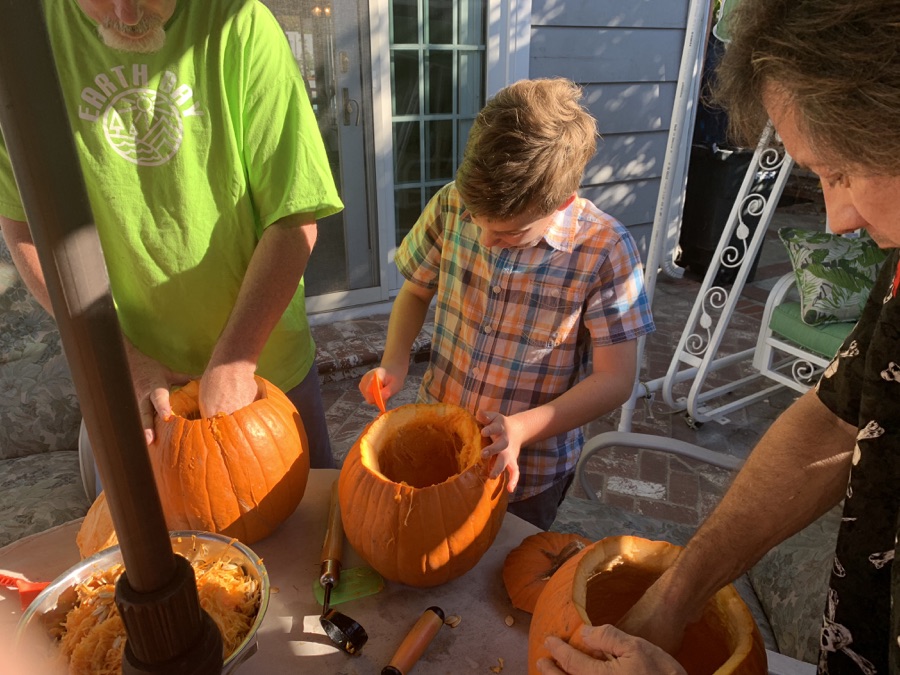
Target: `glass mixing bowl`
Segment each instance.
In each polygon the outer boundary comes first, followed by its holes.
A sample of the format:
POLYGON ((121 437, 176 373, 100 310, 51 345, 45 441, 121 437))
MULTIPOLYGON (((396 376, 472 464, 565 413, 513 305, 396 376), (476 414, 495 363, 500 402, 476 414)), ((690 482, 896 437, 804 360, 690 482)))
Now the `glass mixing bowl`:
MULTIPOLYGON (((170 533, 174 553, 182 555, 190 561, 216 559, 222 556, 227 560, 242 567, 246 574, 257 581, 260 591, 260 601, 256 616, 247 635, 230 656, 224 662, 222 674, 232 673, 257 651, 257 633, 267 610, 270 593, 270 584, 268 574, 262 560, 250 549, 236 540, 214 533, 195 531, 175 531, 170 533)), ((123 561, 119 546, 113 546, 83 560, 59 576, 38 595, 23 614, 17 626, 16 638, 19 643, 29 641, 29 651, 37 644, 52 658, 56 646, 52 644, 47 629, 41 618, 56 608, 61 594, 88 579, 94 574, 123 561)))

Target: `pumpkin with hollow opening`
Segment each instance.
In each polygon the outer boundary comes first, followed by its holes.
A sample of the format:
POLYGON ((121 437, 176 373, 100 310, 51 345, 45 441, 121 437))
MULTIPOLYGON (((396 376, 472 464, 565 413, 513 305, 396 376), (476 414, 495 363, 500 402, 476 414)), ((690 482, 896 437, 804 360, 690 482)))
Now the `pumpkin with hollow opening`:
POLYGON ((349 542, 364 560, 386 578, 412 586, 429 587, 445 583, 462 575, 475 566, 493 542, 505 515, 508 498, 506 472, 493 479, 488 477, 488 465, 480 453, 490 441, 481 435, 481 427, 472 415, 460 407, 447 404, 411 404, 398 407, 380 415, 364 429, 344 460, 339 479, 339 498, 344 529, 349 542))
MULTIPOLYGON (((256 375, 259 392, 258 400, 230 414, 201 419, 199 413, 199 382, 195 380, 170 394, 173 413, 168 419, 156 418, 154 443, 149 448, 151 462, 168 530, 198 530, 224 534, 249 545, 267 536, 293 513, 303 496, 309 475, 309 454, 307 436, 296 408, 279 388, 256 375)), ((105 497, 102 492, 85 517, 76 540, 83 558, 118 543, 105 497)))
MULTIPOLYGON (((618 536, 604 539, 590 545, 563 565, 550 579, 537 601, 529 632, 529 674, 537 675, 536 661, 551 654, 543 645, 547 636, 554 635, 582 649, 581 626, 615 624, 677 557, 682 547, 662 541, 652 541, 632 536, 618 536)), ((690 675, 765 675, 768 671, 763 640, 749 610, 732 585, 722 589, 707 603, 699 620, 686 628, 681 648, 675 657, 690 675)))

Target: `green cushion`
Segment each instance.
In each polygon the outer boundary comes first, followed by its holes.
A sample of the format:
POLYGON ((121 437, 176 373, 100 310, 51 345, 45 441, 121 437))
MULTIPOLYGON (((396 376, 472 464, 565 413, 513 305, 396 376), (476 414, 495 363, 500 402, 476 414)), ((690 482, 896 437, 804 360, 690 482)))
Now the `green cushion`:
POLYGON ((886 255, 868 235, 861 233, 859 237, 846 237, 830 233, 788 227, 779 229, 778 233, 788 252, 796 279, 800 298, 802 320, 811 325, 820 325, 858 320, 859 316, 873 286, 876 275, 886 255))
POLYGON ((816 326, 812 326, 804 322, 801 317, 801 305, 796 302, 784 302, 775 308, 769 324, 770 329, 777 334, 788 339, 805 349, 829 359, 834 356, 845 339, 855 325, 854 321, 827 324, 816 326))

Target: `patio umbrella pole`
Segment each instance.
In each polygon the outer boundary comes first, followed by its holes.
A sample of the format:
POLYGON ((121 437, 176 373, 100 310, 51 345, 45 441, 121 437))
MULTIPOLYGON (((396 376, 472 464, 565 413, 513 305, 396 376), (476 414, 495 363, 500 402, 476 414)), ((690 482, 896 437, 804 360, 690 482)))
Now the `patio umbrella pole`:
POLYGON ((110 292, 107 272, 67 116, 42 9, 39 1, 0 0, 0 117, 0 123, 45 279, 120 545, 126 570, 116 588, 116 601, 125 624, 127 636, 123 673, 220 674, 223 662, 221 636, 210 616, 199 607, 193 570, 185 559, 173 554, 145 442, 127 364, 124 344, 110 292))

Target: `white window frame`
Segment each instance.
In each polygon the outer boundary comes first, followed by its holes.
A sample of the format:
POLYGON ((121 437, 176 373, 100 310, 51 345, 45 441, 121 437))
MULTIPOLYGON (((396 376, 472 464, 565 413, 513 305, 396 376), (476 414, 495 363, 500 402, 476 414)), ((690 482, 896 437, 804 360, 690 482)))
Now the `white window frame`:
MULTIPOLYGON (((373 115, 377 203, 379 258, 382 298, 387 304, 400 288, 403 279, 393 262, 396 249, 394 240, 395 224, 392 133, 391 128, 390 53, 388 4, 382 0, 369 0, 370 24, 374 29, 371 37, 373 98, 373 115)), ((531 24, 531 0, 488 0, 487 13, 488 17, 486 61, 485 95, 489 97, 508 84, 528 77, 529 67, 531 24)))

